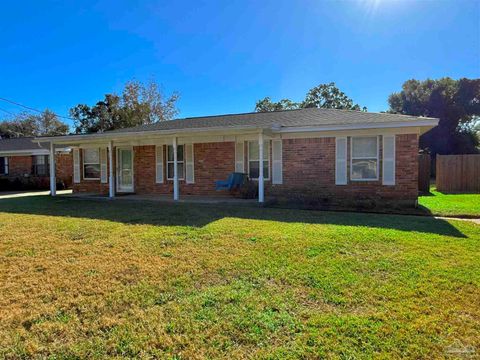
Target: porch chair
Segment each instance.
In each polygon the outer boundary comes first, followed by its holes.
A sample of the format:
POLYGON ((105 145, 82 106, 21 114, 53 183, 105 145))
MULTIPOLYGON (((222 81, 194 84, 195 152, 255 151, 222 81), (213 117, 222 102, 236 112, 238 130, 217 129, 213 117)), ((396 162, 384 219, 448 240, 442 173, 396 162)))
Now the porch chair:
POLYGON ((228 177, 227 180, 223 180, 215 181, 216 191, 223 190, 232 190, 238 188, 242 185, 244 184, 245 178, 245 174, 243 173, 233 172, 235 173, 231 173, 228 177))

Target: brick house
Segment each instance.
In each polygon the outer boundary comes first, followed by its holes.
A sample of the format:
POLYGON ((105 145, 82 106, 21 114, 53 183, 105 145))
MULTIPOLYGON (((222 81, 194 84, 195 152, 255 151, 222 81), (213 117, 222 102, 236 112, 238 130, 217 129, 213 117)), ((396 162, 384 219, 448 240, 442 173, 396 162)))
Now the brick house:
MULTIPOLYGON (((25 137, 23 138, 0 139, 0 190, 6 190, 12 187, 46 189, 50 187, 49 160, 50 152, 49 148, 50 144, 43 142, 33 142, 34 138, 25 137)), ((71 187, 73 176, 73 163, 71 151, 70 149, 64 147, 55 149, 55 156, 56 172, 58 175, 56 179, 58 186, 67 187, 71 187)))
POLYGON ((167 194, 178 200, 183 195, 229 195, 228 191, 215 191, 215 180, 224 180, 233 172, 245 173, 258 190, 258 202, 264 202, 265 197, 291 200, 312 199, 329 204, 346 202, 375 201, 414 204, 417 198, 417 160, 419 136, 438 124, 439 119, 380 113, 314 108, 263 113, 250 113, 180 119, 101 133, 43 138, 56 146, 72 146, 74 164, 73 191, 103 194, 112 197, 121 193, 152 194, 167 194))

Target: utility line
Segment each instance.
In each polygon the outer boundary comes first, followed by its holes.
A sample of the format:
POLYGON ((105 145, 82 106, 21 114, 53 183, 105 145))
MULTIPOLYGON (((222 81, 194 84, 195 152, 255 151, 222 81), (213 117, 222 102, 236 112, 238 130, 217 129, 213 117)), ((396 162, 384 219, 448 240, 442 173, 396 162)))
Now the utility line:
MULTIPOLYGON (((22 107, 26 109, 40 113, 43 113, 43 111, 30 107, 8 99, 0 97, 0 101, 8 102, 9 103, 22 107)), ((75 119, 68 117, 56 114, 57 113, 54 113, 57 117, 66 119, 71 120, 75 120, 75 119)))

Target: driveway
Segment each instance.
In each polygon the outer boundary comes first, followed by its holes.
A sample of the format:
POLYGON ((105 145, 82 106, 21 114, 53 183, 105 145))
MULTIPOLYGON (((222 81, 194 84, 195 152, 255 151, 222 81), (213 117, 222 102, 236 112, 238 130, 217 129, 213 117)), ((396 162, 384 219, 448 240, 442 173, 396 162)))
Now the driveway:
MULTIPOLYGON (((16 198, 20 197, 41 196, 49 196, 51 191, 47 190, 40 190, 38 191, 12 191, 0 192, 0 200, 5 199, 16 198)), ((57 193, 58 195, 71 194, 73 190, 58 190, 57 193)))

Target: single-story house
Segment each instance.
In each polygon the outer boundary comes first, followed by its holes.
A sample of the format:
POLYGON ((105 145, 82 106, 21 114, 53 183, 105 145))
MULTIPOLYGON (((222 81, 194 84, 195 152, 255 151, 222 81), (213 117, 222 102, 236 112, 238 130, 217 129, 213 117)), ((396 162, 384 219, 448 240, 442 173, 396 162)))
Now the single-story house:
MULTIPOLYGON (((119 193, 154 194, 170 194, 176 201, 183 195, 218 195, 214 181, 227 179, 232 172, 245 173, 258 190, 258 202, 264 202, 265 197, 292 199, 316 198, 327 203, 356 202, 364 199, 384 202, 389 201, 408 204, 417 203, 418 147, 419 136, 438 124, 438 119, 382 113, 310 108, 305 109, 260 113, 248 113, 179 119, 100 133, 40 138, 35 140, 51 143, 52 149, 57 146, 73 148, 73 191, 102 194, 114 197, 119 193)), ((52 186, 52 196, 56 192, 52 186)))
MULTIPOLYGON (((50 180, 50 142, 33 142, 34 137, 24 137, 22 138, 0 139, 0 191, 5 190, 12 186, 31 188, 43 188, 48 189, 50 180)), ((57 183, 64 187, 68 187, 72 185, 73 171, 73 163, 70 149, 63 147, 55 149, 56 179, 57 183)))

